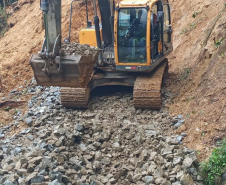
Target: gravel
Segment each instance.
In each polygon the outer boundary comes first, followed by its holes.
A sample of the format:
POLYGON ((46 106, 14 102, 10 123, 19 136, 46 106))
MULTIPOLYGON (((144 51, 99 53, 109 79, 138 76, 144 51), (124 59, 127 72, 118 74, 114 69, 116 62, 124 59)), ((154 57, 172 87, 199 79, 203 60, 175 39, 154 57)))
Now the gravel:
MULTIPOLYGON (((167 109, 163 108, 159 111, 136 109, 133 106, 133 102, 131 94, 123 94, 99 97, 95 97, 89 109, 85 110, 66 109, 60 105, 60 87, 45 87, 35 86, 35 82, 26 87, 27 91, 32 92, 34 95, 28 103, 28 109, 24 115, 19 115, 15 121, 27 123, 27 128, 12 136, 6 136, 13 124, 0 130, 1 135, 6 135, 4 139, 0 140, 0 178, 0 184, 15 185, 19 184, 22 185, 28 184, 41 185, 70 185, 74 184, 83 185, 115 184, 122 185, 132 184, 145 185, 159 184, 166 185, 189 185, 194 184, 199 185, 203 184, 202 179, 198 174, 198 162, 194 151, 183 146, 182 141, 186 134, 185 132, 180 135, 173 135, 175 124, 179 123, 183 124, 183 116, 179 116, 172 118, 169 115, 167 109)), ((15 90, 13 93, 18 94, 15 90)))

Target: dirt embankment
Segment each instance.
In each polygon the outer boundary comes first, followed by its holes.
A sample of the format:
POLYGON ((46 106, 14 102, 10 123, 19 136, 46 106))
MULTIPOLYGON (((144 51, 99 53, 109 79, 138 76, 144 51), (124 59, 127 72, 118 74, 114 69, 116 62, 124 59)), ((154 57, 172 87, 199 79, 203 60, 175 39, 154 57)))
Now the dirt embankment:
POLYGON ((193 1, 183 0, 183 1, 171 0, 172 10, 174 32, 173 39, 174 51, 170 58, 170 66, 171 74, 175 73, 176 77, 170 87, 175 95, 170 106, 171 114, 183 114, 186 119, 186 123, 182 126, 178 132, 185 131, 189 134, 185 141, 186 145, 197 150, 201 155, 199 156, 203 158, 207 157, 210 152, 213 145, 219 140, 226 137, 226 109, 225 105, 226 99, 226 75, 225 71, 226 63, 226 45, 225 41, 226 35, 225 31, 226 27, 225 20, 226 16, 225 9, 225 2, 221 0, 219 1, 212 1, 208 0, 204 2, 200 0, 193 1))
MULTIPOLYGON (((16 24, 0 39, 0 75, 2 79, 2 87, 0 93, 6 93, 13 89, 18 88, 18 87, 27 83, 26 80, 30 79, 34 75, 29 64, 29 59, 32 53, 37 53, 41 48, 42 43, 44 38, 44 28, 42 24, 42 12, 39 5, 39 0, 34 0, 33 3, 26 3, 21 5, 19 10, 13 13, 11 17, 9 18, 8 23, 12 22, 12 23, 16 24)), ((78 35, 80 29, 85 28, 86 24, 86 15, 85 6, 81 6, 81 2, 74 2, 73 11, 72 26, 71 41, 78 42, 78 35)), ((62 3, 62 39, 68 37, 69 22, 70 10, 70 0, 63 0, 62 3)), ((89 19, 93 21, 93 15, 92 6, 89 2, 89 19)))

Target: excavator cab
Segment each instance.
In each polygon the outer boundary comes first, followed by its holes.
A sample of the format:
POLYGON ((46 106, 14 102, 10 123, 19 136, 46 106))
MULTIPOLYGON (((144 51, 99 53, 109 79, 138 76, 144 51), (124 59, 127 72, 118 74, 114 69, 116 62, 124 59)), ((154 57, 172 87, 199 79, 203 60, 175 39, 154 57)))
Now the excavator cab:
POLYGON ((131 71, 150 72, 162 61, 162 57, 166 57, 172 50, 171 35, 172 31, 171 27, 170 12, 169 5, 167 0, 163 0, 159 1, 135 1, 130 3, 127 1, 123 1, 118 4, 117 10, 115 13, 115 22, 114 26, 115 34, 115 41, 114 48, 115 52, 116 68, 119 71, 131 71))

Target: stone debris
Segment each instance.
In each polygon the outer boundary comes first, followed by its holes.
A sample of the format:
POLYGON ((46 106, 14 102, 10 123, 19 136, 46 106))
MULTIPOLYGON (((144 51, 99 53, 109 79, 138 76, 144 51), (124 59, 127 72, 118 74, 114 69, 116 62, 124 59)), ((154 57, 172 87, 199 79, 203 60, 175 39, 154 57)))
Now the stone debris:
POLYGON ((65 55, 82 55, 91 56, 95 55, 98 50, 96 47, 92 47, 86 44, 82 45, 78 43, 63 43, 61 47, 62 54, 65 55))
MULTIPOLYGON (((175 123, 182 119, 181 115, 172 119, 168 114, 167 109, 162 108, 160 111, 144 110, 134 108, 132 99, 130 94, 113 95, 106 97, 95 97, 89 109, 85 110, 78 110, 66 109, 60 105, 60 88, 56 87, 45 87, 35 86, 34 82, 26 89, 34 95, 28 103, 28 112, 24 115, 18 115, 15 119, 19 125, 22 121, 27 124, 27 128, 10 137, 6 137, 0 141, 0 184, 7 185, 75 185, 108 185, 112 184, 125 185, 143 185, 151 185, 155 184, 168 185, 202 185, 202 179, 198 174, 198 165, 196 156, 194 151, 183 146, 181 137, 186 137, 185 132, 179 136, 172 136, 174 130, 169 123, 175 123)), ((8 130, 15 124, 1 129, 0 133, 7 135, 8 130)))

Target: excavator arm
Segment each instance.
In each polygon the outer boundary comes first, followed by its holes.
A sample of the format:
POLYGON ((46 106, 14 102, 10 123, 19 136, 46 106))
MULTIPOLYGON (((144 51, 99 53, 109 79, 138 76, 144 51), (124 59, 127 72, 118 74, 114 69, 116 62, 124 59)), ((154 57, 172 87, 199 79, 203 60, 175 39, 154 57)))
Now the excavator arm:
POLYGON ((93 73, 93 68, 98 56, 98 51, 92 56, 84 54, 78 55, 63 55, 63 52, 61 52, 62 47, 61 40, 61 0, 42 0, 40 4, 43 12, 44 21, 45 25, 45 36, 41 50, 38 54, 33 54, 30 59, 30 63, 34 72, 34 75, 38 85, 47 86, 75 87, 86 86, 93 73), (86 74, 86 78, 84 78, 84 74, 86 74))

